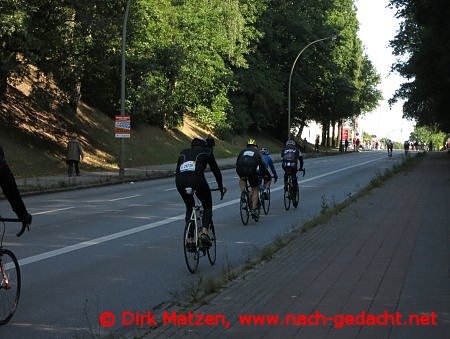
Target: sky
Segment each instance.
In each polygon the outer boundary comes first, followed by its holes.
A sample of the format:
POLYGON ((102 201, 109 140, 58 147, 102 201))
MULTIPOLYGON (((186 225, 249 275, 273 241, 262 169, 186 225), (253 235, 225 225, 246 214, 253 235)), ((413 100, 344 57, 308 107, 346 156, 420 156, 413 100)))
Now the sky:
POLYGON ((397 74, 390 72, 392 64, 395 62, 396 57, 392 55, 392 50, 389 46, 389 41, 393 39, 399 26, 399 20, 394 17, 395 11, 391 9, 387 8, 388 0, 356 0, 357 16, 360 24, 360 28, 358 34, 363 43, 365 52, 374 65, 377 71, 381 76, 381 83, 379 87, 383 95, 383 99, 380 103, 379 107, 372 112, 366 113, 360 122, 363 131, 375 135, 380 138, 385 137, 389 138, 395 141, 403 141, 408 139, 410 133, 414 128, 414 122, 402 118, 402 103, 399 102, 390 108, 388 102, 400 85, 405 80, 397 74))

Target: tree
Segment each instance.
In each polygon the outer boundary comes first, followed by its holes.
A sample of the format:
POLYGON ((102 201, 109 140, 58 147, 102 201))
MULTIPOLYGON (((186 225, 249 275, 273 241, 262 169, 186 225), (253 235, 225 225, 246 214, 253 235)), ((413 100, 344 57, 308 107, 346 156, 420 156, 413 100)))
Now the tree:
POLYGON ((450 48, 450 23, 447 16, 450 11, 450 2, 443 0, 432 1, 428 0, 417 1, 409 0, 391 0, 389 5, 397 10, 397 17, 402 19, 399 32, 391 42, 395 55, 400 58, 392 67, 407 79, 396 92, 391 100, 391 104, 399 99, 404 99, 403 112, 405 117, 417 119, 418 124, 433 124, 438 123, 442 129, 450 130, 450 117, 447 112, 450 101, 448 94, 450 87, 450 71, 448 67, 450 56, 447 52, 450 48))

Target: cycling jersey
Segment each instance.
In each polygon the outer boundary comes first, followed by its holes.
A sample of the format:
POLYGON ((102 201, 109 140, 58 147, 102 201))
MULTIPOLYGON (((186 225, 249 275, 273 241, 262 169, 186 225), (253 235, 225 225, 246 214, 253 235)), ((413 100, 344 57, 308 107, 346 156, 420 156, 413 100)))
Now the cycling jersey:
POLYGON ((204 227, 208 228, 211 222, 212 216, 212 198, 209 186, 204 175, 204 170, 208 164, 215 177, 219 188, 223 188, 221 173, 214 156, 211 147, 193 146, 192 148, 183 150, 178 158, 176 170, 176 187, 186 206, 186 222, 189 220, 195 203, 193 196, 186 193, 185 188, 189 187, 193 188, 202 204, 204 211, 202 222, 204 227))
POLYGON ((271 176, 267 169, 263 160, 262 156, 257 147, 253 146, 249 146, 240 152, 237 159, 236 164, 236 171, 240 178, 244 180, 248 180, 251 187, 255 187, 259 186, 259 175, 264 176, 271 176), (263 173, 259 173, 258 168, 261 172, 263 173))

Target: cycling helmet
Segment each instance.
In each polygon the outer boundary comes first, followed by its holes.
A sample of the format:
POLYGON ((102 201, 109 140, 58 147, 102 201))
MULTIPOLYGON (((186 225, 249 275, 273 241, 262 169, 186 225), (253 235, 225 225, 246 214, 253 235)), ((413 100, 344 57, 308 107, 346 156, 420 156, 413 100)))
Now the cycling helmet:
POLYGON ((286 141, 286 146, 295 146, 295 141, 291 139, 290 139, 286 141))
POLYGON ((261 148, 261 150, 260 150, 263 155, 269 155, 269 149, 267 148, 263 148, 265 147, 261 148))
POLYGON ((210 135, 208 135, 207 139, 206 137, 206 142, 208 147, 213 148, 215 146, 215 142, 214 138, 210 135))
POLYGON ((191 145, 192 147, 197 146, 201 146, 206 147, 207 145, 207 143, 205 139, 196 137, 197 138, 195 138, 191 141, 191 145))
POLYGON ((250 138, 247 143, 247 146, 251 146, 258 147, 258 145, 257 145, 255 140, 252 138, 250 138))

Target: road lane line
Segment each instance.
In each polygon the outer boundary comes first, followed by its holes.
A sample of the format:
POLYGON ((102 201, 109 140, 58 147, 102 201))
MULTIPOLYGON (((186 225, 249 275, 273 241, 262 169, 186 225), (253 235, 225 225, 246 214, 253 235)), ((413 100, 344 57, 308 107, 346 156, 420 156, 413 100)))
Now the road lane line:
POLYGON ((76 208, 74 207, 65 207, 67 208, 63 208, 46 211, 33 213, 31 214, 34 215, 38 215, 47 214, 55 212, 67 210, 76 208))
POLYGON ((129 199, 142 196, 141 194, 137 194, 139 195, 135 195, 124 197, 118 198, 107 200, 108 202, 112 202, 122 200, 129 199))
MULTIPOLYGON (((185 216, 184 213, 177 216, 166 218, 162 220, 133 228, 119 232, 82 242, 55 250, 24 258, 19 260, 19 265, 23 266, 48 259, 64 254, 103 243, 141 232, 161 226, 177 221, 183 220, 185 216)), ((300 183, 312 181, 353 168, 361 166, 384 159, 385 158, 377 158, 379 159, 374 159, 361 163, 349 166, 300 181, 300 183)), ((237 203, 241 200, 239 198, 233 200, 221 203, 213 207, 213 210, 220 209, 237 203)), ((270 190, 272 191, 277 191, 284 188, 283 185, 270 190)))

